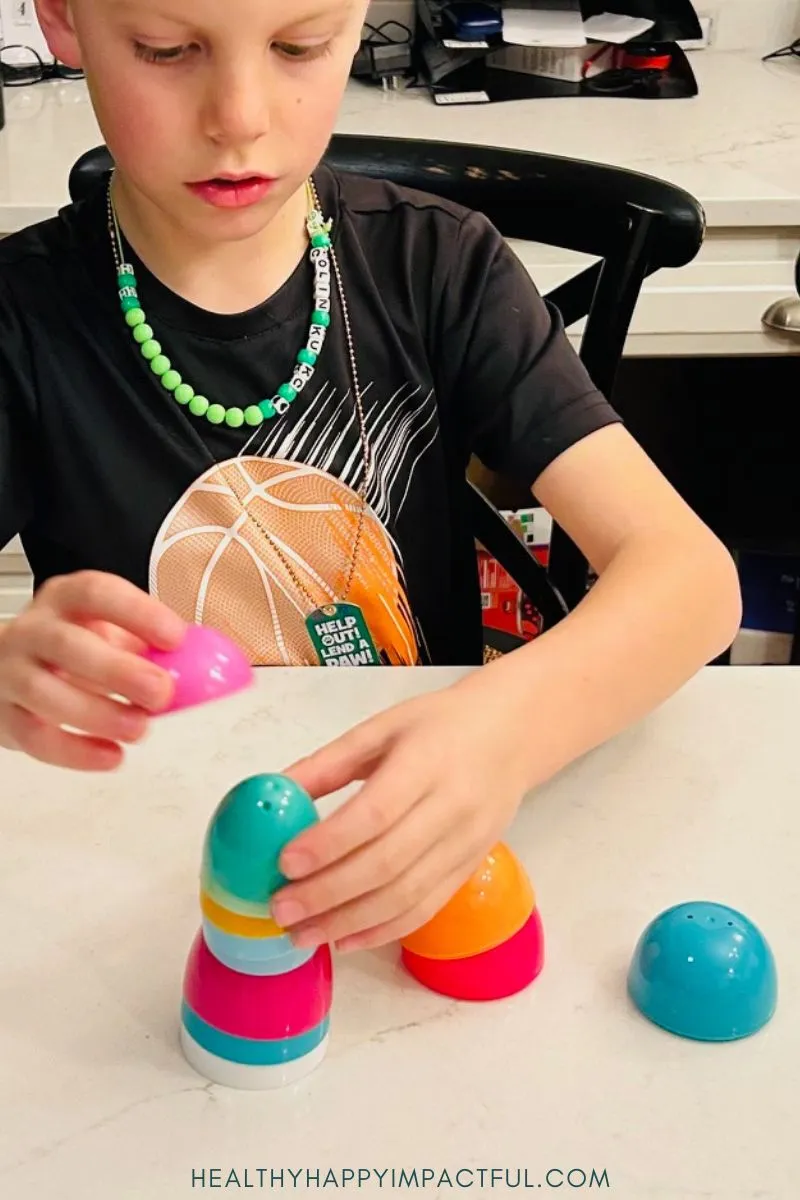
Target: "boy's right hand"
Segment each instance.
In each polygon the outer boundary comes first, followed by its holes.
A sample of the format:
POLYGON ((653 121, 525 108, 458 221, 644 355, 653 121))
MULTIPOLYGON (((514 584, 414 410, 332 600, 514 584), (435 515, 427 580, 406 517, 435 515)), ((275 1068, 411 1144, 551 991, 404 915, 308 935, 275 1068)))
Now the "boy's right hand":
POLYGON ((150 716, 168 705, 174 685, 169 674, 140 657, 147 645, 168 651, 177 647, 183 638, 186 623, 164 604, 120 577, 98 572, 81 572, 48 581, 38 590, 28 608, 0 632, 0 746, 25 753, 47 764, 84 771, 108 771, 120 765, 124 743, 137 743, 146 732, 150 716))

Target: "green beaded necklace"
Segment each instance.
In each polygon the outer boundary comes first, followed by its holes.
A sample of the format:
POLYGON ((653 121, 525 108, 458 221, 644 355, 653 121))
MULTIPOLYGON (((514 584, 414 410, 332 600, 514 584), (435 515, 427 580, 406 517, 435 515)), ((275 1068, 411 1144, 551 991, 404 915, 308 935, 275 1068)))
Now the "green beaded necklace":
POLYGON ((312 377, 330 324, 331 275, 330 262, 332 220, 325 221, 321 213, 315 189, 310 181, 306 183, 308 206, 306 227, 310 245, 309 256, 314 268, 313 309, 306 343, 297 354, 294 369, 289 380, 281 384, 273 396, 244 408, 213 403, 186 382, 163 351, 140 303, 137 280, 133 266, 125 262, 121 235, 109 181, 107 196, 108 220, 116 267, 119 299, 124 318, 142 355, 167 392, 171 393, 177 402, 198 418, 204 418, 214 425, 225 424, 232 428, 260 426, 264 421, 285 413, 312 377))
POLYGON ((381 665, 381 660, 361 608, 348 600, 355 574, 367 511, 367 487, 373 473, 372 453, 369 443, 348 308, 336 255, 330 239, 331 220, 324 221, 313 180, 306 183, 308 206, 306 226, 310 244, 309 256, 315 270, 313 309, 307 342, 297 355, 295 369, 288 383, 281 384, 274 396, 244 409, 213 404, 187 384, 162 351, 140 303, 134 268, 124 261, 122 239, 109 185, 107 196, 108 220, 114 253, 121 309, 136 344, 165 389, 173 394, 176 401, 196 416, 218 425, 259 427, 263 422, 285 412, 312 377, 330 322, 331 290, 331 263, 334 270, 352 378, 354 403, 357 414, 364 471, 357 494, 359 499, 358 520, 345 586, 336 601, 319 607, 280 546, 268 530, 249 514, 284 566, 297 589, 312 609, 305 621, 314 652, 321 665, 336 665, 338 660, 330 660, 326 637, 332 621, 341 620, 358 652, 358 662, 364 665, 381 665))

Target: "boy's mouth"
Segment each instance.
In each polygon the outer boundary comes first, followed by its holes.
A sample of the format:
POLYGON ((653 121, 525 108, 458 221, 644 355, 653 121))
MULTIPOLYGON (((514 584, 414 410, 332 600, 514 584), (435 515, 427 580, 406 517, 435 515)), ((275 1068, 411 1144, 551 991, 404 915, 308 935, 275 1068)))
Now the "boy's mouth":
POLYGON ((250 206, 264 199, 275 181, 270 178, 259 175, 249 176, 222 176, 185 185, 194 195, 215 207, 222 208, 240 208, 250 206))

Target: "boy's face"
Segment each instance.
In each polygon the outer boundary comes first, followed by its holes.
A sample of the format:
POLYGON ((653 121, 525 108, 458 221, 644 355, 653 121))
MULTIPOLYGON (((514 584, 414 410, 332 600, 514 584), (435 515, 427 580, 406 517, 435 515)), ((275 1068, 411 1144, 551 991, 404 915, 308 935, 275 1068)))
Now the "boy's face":
POLYGON ((249 237, 260 231, 316 165, 326 150, 363 24, 368 0, 38 0, 39 17, 54 55, 67 64, 84 68, 102 133, 122 175, 145 198, 198 237, 225 240, 249 237))

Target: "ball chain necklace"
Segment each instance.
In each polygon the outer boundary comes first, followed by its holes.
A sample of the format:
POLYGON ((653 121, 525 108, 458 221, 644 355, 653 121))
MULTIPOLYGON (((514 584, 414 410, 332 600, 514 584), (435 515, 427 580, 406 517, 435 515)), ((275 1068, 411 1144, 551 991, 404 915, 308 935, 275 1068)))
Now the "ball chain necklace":
POLYGON ((359 497, 358 521, 344 589, 338 602, 319 606, 279 544, 251 513, 247 513, 274 551, 298 590, 312 610, 304 622, 320 665, 380 665, 380 659, 361 608, 348 600, 355 574, 366 515, 366 493, 372 463, 348 309, 339 266, 331 237, 332 219, 324 220, 314 179, 306 181, 307 212, 306 221, 310 260, 314 268, 313 307, 306 343, 298 352, 290 379, 279 386, 272 397, 246 407, 225 407, 196 392, 182 377, 165 354, 141 305, 134 266, 124 260, 123 242, 112 194, 113 171, 107 187, 107 214, 117 276, 119 303, 126 323, 141 354, 165 390, 195 417, 233 428, 245 426, 255 429, 286 412, 312 377, 331 322, 331 262, 341 308, 359 426, 363 468, 359 497))

